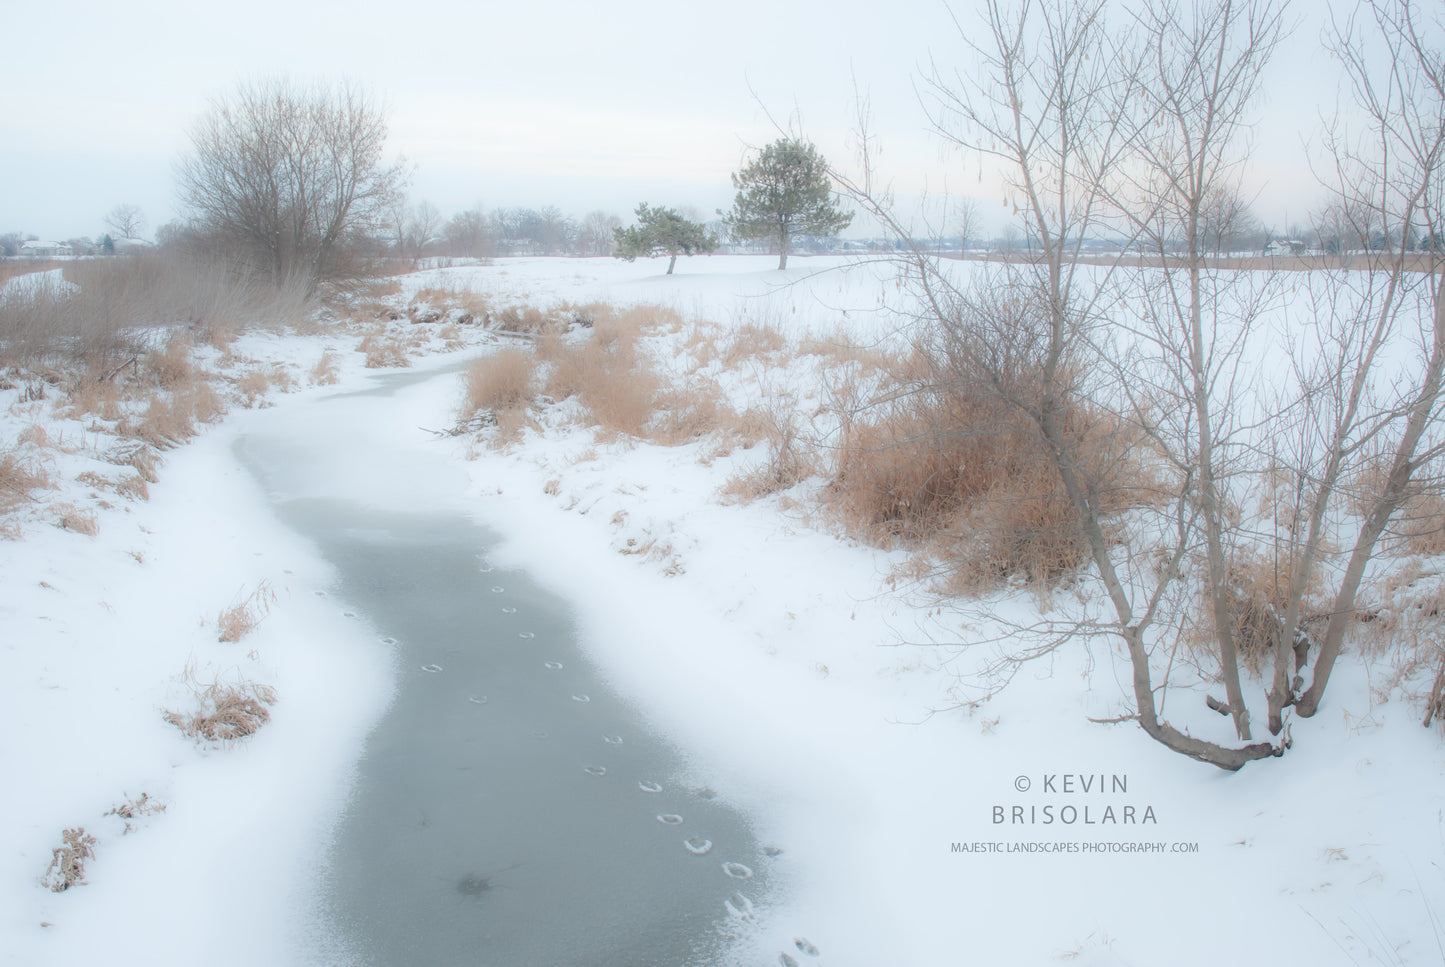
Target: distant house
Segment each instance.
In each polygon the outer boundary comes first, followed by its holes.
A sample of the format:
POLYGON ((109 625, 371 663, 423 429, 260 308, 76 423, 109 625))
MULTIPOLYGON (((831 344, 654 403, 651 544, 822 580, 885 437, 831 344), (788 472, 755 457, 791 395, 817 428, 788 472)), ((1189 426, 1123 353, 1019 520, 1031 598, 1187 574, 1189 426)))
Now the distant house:
POLYGON ((1306 241, 1294 239, 1272 239, 1264 247, 1262 254, 1266 256, 1277 256, 1292 255, 1299 256, 1305 254, 1307 250, 1306 241))
POLYGON ((122 237, 113 239, 113 249, 116 254, 131 254, 148 251, 154 248, 154 244, 146 240, 122 237))
POLYGON ((44 258, 73 255, 73 249, 68 245, 58 242, 33 240, 24 242, 20 247, 20 254, 24 257, 31 257, 44 258))

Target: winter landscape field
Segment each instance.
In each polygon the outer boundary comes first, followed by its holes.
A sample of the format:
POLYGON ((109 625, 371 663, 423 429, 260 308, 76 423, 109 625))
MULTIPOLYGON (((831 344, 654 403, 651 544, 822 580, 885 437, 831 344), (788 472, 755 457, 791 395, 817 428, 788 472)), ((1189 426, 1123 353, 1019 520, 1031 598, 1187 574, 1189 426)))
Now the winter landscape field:
MULTIPOLYGON (((519 570, 566 604, 584 660, 686 763, 668 782, 707 789, 744 817, 767 854, 686 856, 718 891, 709 916, 730 940, 714 963, 1432 963, 1440 960, 1442 801, 1440 730, 1419 726, 1429 668, 1392 674, 1391 659, 1347 653, 1320 714, 1294 723, 1289 752, 1231 773, 1171 752, 1122 717, 1132 705, 1127 658, 1108 636, 1082 634, 1019 669, 993 696, 998 661, 1025 625, 1074 617, 1099 591, 1087 578, 1046 589, 1025 580, 951 591, 904 544, 862 539, 836 505, 841 426, 881 390, 883 359, 906 354, 914 337, 893 263, 807 258, 779 274, 767 258, 712 256, 663 276, 661 260, 503 259, 405 274, 349 314, 146 355, 133 379, 168 379, 160 399, 211 396, 187 433, 147 439, 126 401, 84 405, 73 386, 31 378, 3 390, 7 466, 38 474, 7 513, 3 558, 5 829, 3 949, 8 963, 84 964, 127 950, 155 963, 320 963, 352 956, 325 913, 326 870, 370 732, 408 687, 438 688, 449 660, 405 664, 366 600, 341 593, 335 564, 278 517, 276 501, 325 493, 380 512, 455 512, 497 536, 483 567, 519 570), (626 397, 547 396, 544 365, 521 409, 468 403, 475 360, 627 341, 632 385, 652 380, 640 424, 626 397), (185 734, 174 719, 204 712, 211 684, 254 700, 237 733, 185 734), (83 887, 51 892, 64 830, 84 830, 83 887), (279 479, 261 480, 243 460, 245 441, 271 440, 279 479), (767 871, 766 891, 730 873, 727 862, 767 871), (527 312, 553 324, 517 336, 527 312)), ((1187 731, 1228 741, 1228 722, 1204 706, 1213 683, 1202 661, 1181 656, 1163 691, 1167 714, 1187 731)), ((658 824, 641 801, 637 813, 664 851, 708 830, 658 824)), ((645 777, 615 770, 594 780, 632 786, 645 777)), ((606 908, 608 876, 582 888, 606 908)), ((485 678, 456 685, 473 700, 489 691, 485 678)), ((614 963, 601 949, 573 962, 614 963)))
POLYGON ((0 131, 0 966, 851 967, 1445 964, 1445 13, 1421 0, 960 0, 952 4, 736 0, 724 10, 656 2, 346 6, 256 0, 242 8, 146 4, 13 4, 0 131))

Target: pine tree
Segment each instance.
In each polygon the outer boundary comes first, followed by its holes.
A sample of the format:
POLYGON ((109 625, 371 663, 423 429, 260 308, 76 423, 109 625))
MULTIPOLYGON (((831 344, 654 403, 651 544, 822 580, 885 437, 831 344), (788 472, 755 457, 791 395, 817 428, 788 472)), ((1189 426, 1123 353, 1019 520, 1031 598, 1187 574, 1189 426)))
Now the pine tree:
POLYGON ((679 254, 688 255, 715 252, 719 239, 698 223, 685 218, 672 208, 651 208, 644 202, 634 210, 639 224, 634 227, 614 229, 618 257, 630 262, 637 258, 665 254, 671 256, 666 274, 672 274, 679 254))
POLYGON ((735 237, 742 239, 773 239, 780 253, 779 269, 785 269, 793 238, 804 236, 833 236, 851 224, 852 213, 841 211, 834 202, 826 161, 809 141, 784 138, 764 147, 756 160, 731 177, 737 193, 732 210, 725 215, 724 222, 735 237))

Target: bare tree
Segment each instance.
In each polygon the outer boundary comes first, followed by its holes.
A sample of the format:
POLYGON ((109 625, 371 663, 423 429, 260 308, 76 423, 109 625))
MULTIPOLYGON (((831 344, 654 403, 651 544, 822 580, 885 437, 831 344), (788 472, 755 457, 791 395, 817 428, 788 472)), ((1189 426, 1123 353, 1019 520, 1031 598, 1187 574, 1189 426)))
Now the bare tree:
POLYGON ((979 211, 977 202, 971 198, 964 198, 958 202, 956 208, 960 241, 960 256, 967 256, 971 239, 975 239, 979 231, 979 211))
POLYGON ((447 222, 444 231, 450 254, 468 257, 488 257, 495 254, 495 241, 493 237, 491 223, 480 204, 456 214, 447 222))
POLYGON ((145 229, 145 219, 141 209, 133 204, 125 203, 115 207, 105 217, 104 222, 115 238, 136 239, 140 238, 145 229))
POLYGON ((382 109, 355 85, 301 87, 281 78, 242 85, 229 99, 216 101, 191 132, 192 153, 177 166, 181 197, 199 229, 228 245, 239 258, 280 285, 298 278, 310 287, 341 270, 341 249, 365 235, 404 185, 404 168, 382 157, 388 130, 382 109))
POLYGON ((1142 241, 1160 256, 1160 280, 1145 287, 1144 336, 1162 356, 1161 372, 1174 377, 1162 418, 1154 423, 1156 438, 1195 487, 1206 545, 1206 577, 1214 637, 1230 713, 1241 740, 1252 737, 1233 631, 1226 514, 1229 458, 1240 359, 1261 304, 1254 281, 1235 271, 1220 271, 1208 258, 1243 209, 1234 182, 1248 109, 1260 87, 1263 68, 1281 35, 1282 4, 1273 0, 1205 0, 1183 8, 1173 1, 1154 4, 1138 17, 1147 56, 1141 58, 1137 109, 1124 113, 1140 160, 1138 177, 1129 179, 1121 210, 1136 224, 1142 241), (1164 257, 1177 245, 1183 260, 1164 257))
POLYGON ((584 217, 578 232, 577 244, 580 255, 605 256, 612 255, 616 249, 614 234, 615 230, 622 227, 622 221, 618 216, 601 210, 593 210, 584 217))
POLYGON ((429 245, 438 240, 444 226, 443 218, 439 209, 429 201, 423 201, 412 207, 407 208, 402 227, 402 241, 404 254, 411 258, 414 263, 419 261, 425 253, 429 245))
MULTIPOLYGON (((1126 280, 1121 262, 1088 266, 1079 257, 1085 238, 1114 218, 1131 242, 1147 239, 1162 250, 1183 223, 1200 264, 1205 200, 1226 166, 1221 153, 1233 132, 1208 129, 1201 145, 1196 112, 1201 99, 1216 111, 1247 102, 1249 90, 1211 88, 1212 72, 1242 52, 1216 32, 1209 51, 1209 8, 1187 21, 1173 13, 1106 28, 1104 0, 1022 0, 1014 11, 987 0, 985 40, 976 42, 961 28, 977 78, 931 72, 935 125, 943 136, 967 151, 992 156, 1005 166, 1009 198, 1028 235, 1031 258, 1006 264, 971 287, 962 288, 915 250, 910 265, 925 311, 938 378, 958 384, 956 393, 989 395, 1004 402, 1036 438, 1066 496, 1073 526, 1108 608, 1053 640, 1104 630, 1124 644, 1132 668, 1133 717, 1152 738, 1180 753, 1230 770, 1282 751, 1266 741, 1237 748, 1191 735, 1163 720, 1153 662, 1179 611, 1187 560, 1201 539, 1200 451, 1212 452, 1212 438, 1198 426, 1216 427, 1209 405, 1221 367, 1196 327, 1207 302, 1187 267, 1178 279, 1142 278, 1160 307, 1164 338, 1143 339, 1118 327, 1126 280), (1140 131, 1174 124, 1169 153, 1140 157, 1140 131), (1152 523, 1120 536, 1120 507, 1156 507, 1152 523), (1186 415, 1173 427, 1160 429, 1161 402, 1184 402, 1186 415), (1142 90, 1166 71, 1173 89, 1142 90), (1141 467, 1160 467, 1157 485, 1141 467)), ((1248 81, 1257 77, 1259 59, 1246 53, 1248 81)), ((1021 661, 1048 651, 1036 645, 1020 648, 1021 661)), ((1230 703, 1243 712, 1236 672, 1230 703)), ((1234 27, 1232 7, 1224 3, 1224 25, 1234 27)))
MULTIPOLYGON (((1438 251, 1412 257, 1407 248, 1413 232, 1438 237, 1445 231, 1445 60, 1439 45, 1441 22, 1422 22, 1410 0, 1367 0, 1349 20, 1332 24, 1332 49, 1345 68, 1357 106, 1367 122, 1357 141, 1337 130, 1332 134, 1341 207, 1356 222, 1379 227, 1382 250, 1372 259, 1353 305, 1359 323, 1351 367, 1335 382, 1345 389, 1325 459, 1334 466, 1359 453, 1368 440, 1384 440, 1385 481, 1364 507, 1362 523, 1336 586, 1329 617, 1315 655, 1310 684, 1296 699, 1289 685, 1287 656, 1277 655, 1270 713, 1292 702, 1304 718, 1316 713, 1353 619, 1361 582, 1387 526, 1413 492, 1416 481, 1441 455, 1440 411, 1445 373, 1445 260, 1438 251), (1396 377, 1370 407, 1368 379, 1380 345, 1412 335, 1420 348, 1413 370, 1396 377), (1376 62, 1367 52, 1376 43, 1388 54, 1376 62)), ((1334 490, 1327 475, 1315 495, 1311 521, 1334 490)))

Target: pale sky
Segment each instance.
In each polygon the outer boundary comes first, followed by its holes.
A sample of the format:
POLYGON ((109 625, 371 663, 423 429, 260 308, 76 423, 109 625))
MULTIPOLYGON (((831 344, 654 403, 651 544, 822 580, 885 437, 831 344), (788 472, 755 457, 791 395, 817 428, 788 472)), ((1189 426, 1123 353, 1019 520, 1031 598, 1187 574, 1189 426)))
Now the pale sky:
MULTIPOLYGON (((851 160, 854 80, 870 96, 881 171, 902 195, 975 192, 988 220, 1002 201, 996 186, 977 178, 978 166, 943 152, 914 93, 916 79, 930 56, 949 66, 965 53, 947 8, 938 0, 738 0, 703 7, 685 2, 521 0, 457 2, 263 0, 213 5, 172 0, 0 0, 0 45, 6 64, 0 86, 0 232, 19 230, 57 239, 101 234, 104 214, 122 202, 141 206, 151 230, 178 215, 171 167, 188 150, 187 131, 214 99, 225 97, 240 82, 284 73, 296 81, 359 81, 388 107, 391 151, 414 164, 411 198, 433 202, 447 215, 470 206, 555 205, 576 217, 598 207, 626 218, 638 202, 694 208, 706 216, 732 202, 729 173, 740 167, 747 151, 779 136, 768 116, 795 123, 837 165, 851 160)), ((1296 0, 1293 16, 1300 24, 1272 66, 1248 179, 1266 223, 1302 220, 1318 196, 1300 141, 1337 90, 1332 66, 1321 56, 1319 0, 1296 0)), ((952 8, 966 25, 974 21, 978 0, 956 0, 952 8)))

